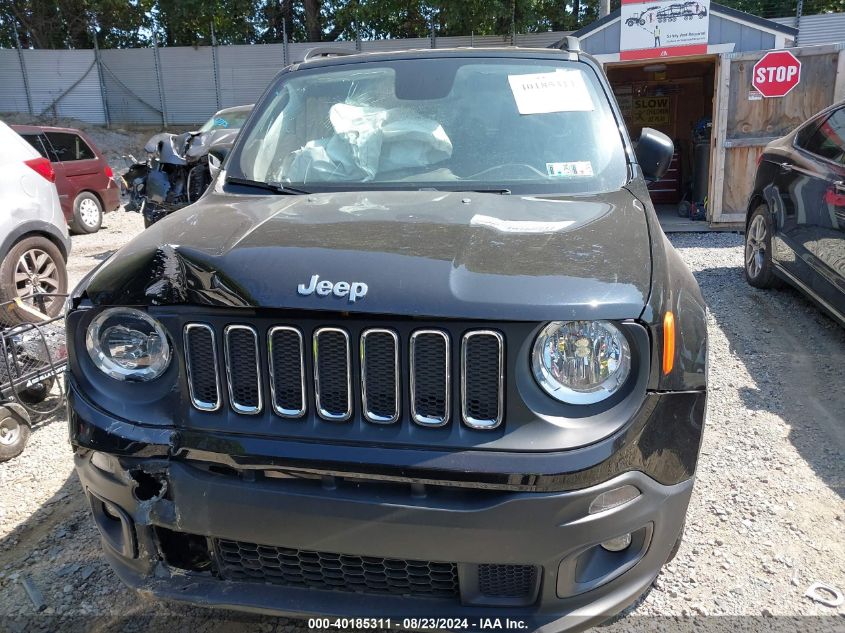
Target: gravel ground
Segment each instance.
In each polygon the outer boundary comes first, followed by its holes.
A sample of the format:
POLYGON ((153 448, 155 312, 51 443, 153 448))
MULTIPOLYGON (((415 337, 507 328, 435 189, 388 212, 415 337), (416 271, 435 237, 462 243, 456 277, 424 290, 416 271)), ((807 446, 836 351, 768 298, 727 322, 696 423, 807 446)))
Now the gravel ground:
MULTIPOLYGON (((741 235, 712 233, 674 235, 672 240, 696 275, 709 305, 711 387, 704 444, 684 542, 676 559, 666 567, 649 594, 605 630, 845 630, 845 606, 828 608, 803 596, 810 584, 819 580, 845 590, 845 390, 845 333, 794 290, 756 291, 742 277, 741 235)), ((0 468, 0 630, 55 630, 57 615, 63 616, 61 628, 99 631, 173 629, 172 616, 190 617, 195 631, 292 630, 302 626, 282 619, 258 618, 161 603, 125 588, 105 564, 74 473, 63 414, 38 425, 24 454, 0 468), (42 593, 47 609, 37 616, 20 582, 27 577, 42 593)), ((105 227, 99 234, 75 237, 70 271, 73 282, 143 227, 138 215, 119 212, 106 216, 105 227)))

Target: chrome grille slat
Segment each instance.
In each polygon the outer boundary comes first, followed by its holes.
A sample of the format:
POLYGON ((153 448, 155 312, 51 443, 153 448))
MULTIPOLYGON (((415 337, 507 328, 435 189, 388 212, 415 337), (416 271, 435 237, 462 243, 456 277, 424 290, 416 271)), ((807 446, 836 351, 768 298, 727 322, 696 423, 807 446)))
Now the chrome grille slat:
POLYGON ((194 407, 202 411, 216 411, 221 407, 220 386, 220 381, 217 358, 217 351, 214 330, 208 324, 192 323, 186 325, 184 329, 184 342, 185 360, 190 398, 194 407))
POLYGON ((297 328, 288 326, 275 326, 268 331, 268 357, 273 411, 278 415, 287 418, 301 418, 306 412, 305 366, 304 365, 304 342, 302 334, 297 328))
POLYGON ((465 424, 473 429, 492 429, 498 427, 503 419, 504 373, 504 338, 499 332, 492 330, 472 330, 462 336, 461 357, 461 395, 462 417, 465 424))
POLYGON ((263 406, 261 389, 259 365, 258 334, 252 327, 244 325, 228 325, 224 330, 224 342, 229 398, 232 409, 239 413, 249 415, 255 415, 261 412, 263 406))
POLYGON ((391 424, 399 420, 400 410, 399 338, 395 331, 381 328, 371 328, 362 332, 360 345, 362 404, 364 417, 370 422, 378 424, 391 424))
POLYGON ((315 330, 313 337, 315 401, 318 415, 327 421, 342 422, 351 419, 352 411, 351 360, 349 336, 345 330, 334 327, 322 327, 315 330), (343 359, 340 357, 341 346, 343 359))
POLYGON ((448 424, 450 417, 451 398, 450 387, 450 340, 447 332, 434 329, 423 329, 413 332, 410 341, 410 375, 411 415, 414 422, 423 426, 439 427, 448 424))

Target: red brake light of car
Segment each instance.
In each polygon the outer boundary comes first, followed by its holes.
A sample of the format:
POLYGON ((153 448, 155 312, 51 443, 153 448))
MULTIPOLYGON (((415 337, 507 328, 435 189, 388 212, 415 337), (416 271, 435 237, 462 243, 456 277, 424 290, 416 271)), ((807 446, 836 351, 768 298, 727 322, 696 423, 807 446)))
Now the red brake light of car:
POLYGON ((113 171, 110 166, 106 165, 104 169, 104 173, 107 178, 112 178, 113 176, 113 171))
POLYGON ((758 168, 763 160, 763 158, 764 154, 762 153, 757 157, 756 161, 756 165, 758 168))
POLYGON ((43 157, 40 157, 24 161, 27 166, 28 166, 50 182, 55 182, 55 173, 49 160, 43 157))

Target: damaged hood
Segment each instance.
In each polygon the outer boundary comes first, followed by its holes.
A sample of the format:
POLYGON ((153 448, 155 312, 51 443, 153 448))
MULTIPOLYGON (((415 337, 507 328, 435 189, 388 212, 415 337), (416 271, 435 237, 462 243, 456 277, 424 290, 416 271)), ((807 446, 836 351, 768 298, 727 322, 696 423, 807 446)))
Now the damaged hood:
POLYGON ((627 190, 607 194, 552 199, 470 192, 415 191, 326 193, 296 196, 234 195, 214 192, 147 229, 118 252, 88 279, 84 292, 95 305, 211 305, 256 308, 282 308, 461 318, 528 320, 595 318, 616 319, 639 317, 649 294, 651 262, 648 228, 643 206, 627 190), (338 293, 306 292, 316 282, 329 281, 338 293), (357 285, 353 294, 338 281, 357 285))
POLYGON ((186 153, 188 158, 195 160, 208 153, 212 145, 232 145, 241 129, 239 128, 222 128, 196 134, 192 139, 186 153))

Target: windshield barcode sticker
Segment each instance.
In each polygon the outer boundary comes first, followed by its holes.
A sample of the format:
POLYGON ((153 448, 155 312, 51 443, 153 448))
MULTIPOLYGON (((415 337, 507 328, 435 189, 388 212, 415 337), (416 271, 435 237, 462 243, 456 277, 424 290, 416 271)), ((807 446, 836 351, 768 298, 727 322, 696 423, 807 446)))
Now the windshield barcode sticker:
POLYGON ((548 175, 552 177, 576 177, 581 176, 590 177, 594 175, 592 165, 590 161, 576 161, 574 162, 558 162, 546 163, 548 175))
POLYGON ((580 70, 560 70, 556 72, 519 75, 509 75, 508 80, 520 114, 534 114, 577 111, 592 111, 594 107, 590 94, 582 74, 580 70))

